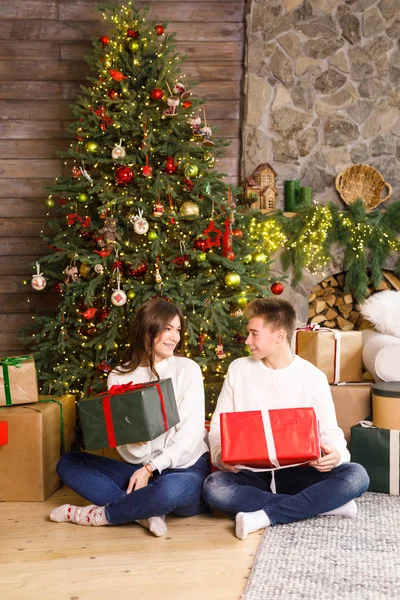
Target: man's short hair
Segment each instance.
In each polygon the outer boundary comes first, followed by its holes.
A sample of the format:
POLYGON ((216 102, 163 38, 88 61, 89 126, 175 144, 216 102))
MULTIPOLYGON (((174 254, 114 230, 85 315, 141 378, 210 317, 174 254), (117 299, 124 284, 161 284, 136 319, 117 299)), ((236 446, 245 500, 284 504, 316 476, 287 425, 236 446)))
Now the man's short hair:
POLYGON ((296 312, 292 305, 287 301, 283 299, 274 297, 267 297, 265 298, 259 298, 252 301, 247 305, 244 311, 245 317, 249 320, 254 317, 261 317, 266 325, 270 325, 273 331, 280 329, 286 330, 289 345, 294 333, 296 322, 296 312))

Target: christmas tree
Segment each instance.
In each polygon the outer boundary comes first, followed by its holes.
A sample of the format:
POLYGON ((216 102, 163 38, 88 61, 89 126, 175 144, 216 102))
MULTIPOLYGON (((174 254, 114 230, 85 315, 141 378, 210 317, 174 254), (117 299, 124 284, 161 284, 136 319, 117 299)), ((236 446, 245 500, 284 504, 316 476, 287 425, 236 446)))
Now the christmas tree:
POLYGON ((182 60, 174 51, 174 34, 167 33, 167 23, 151 22, 145 18, 148 9, 138 10, 131 3, 122 7, 104 9, 104 17, 111 22, 112 31, 94 42, 93 55, 87 59, 94 73, 72 109, 76 120, 72 128, 77 140, 62 154, 70 168, 70 175, 57 178, 46 201, 51 213, 45 238, 53 251, 36 263, 37 271, 31 281, 36 291, 52 285, 59 295, 58 313, 53 317, 36 317, 24 338, 33 346, 43 393, 75 393, 79 396, 94 394, 104 389, 108 372, 123 360, 130 319, 141 304, 154 296, 161 296, 180 305, 186 317, 185 354, 199 363, 203 369, 207 393, 207 413, 211 415, 228 363, 244 353, 245 329, 241 310, 251 298, 269 294, 268 261, 263 249, 264 241, 256 222, 257 212, 240 210, 213 161, 226 143, 214 138, 206 119, 206 105, 194 97, 180 70, 182 60))

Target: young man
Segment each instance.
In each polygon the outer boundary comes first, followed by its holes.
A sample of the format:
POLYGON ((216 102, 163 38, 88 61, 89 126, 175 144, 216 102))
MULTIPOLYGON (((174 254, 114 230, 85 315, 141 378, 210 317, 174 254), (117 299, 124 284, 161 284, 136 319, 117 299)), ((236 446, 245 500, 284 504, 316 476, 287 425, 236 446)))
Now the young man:
POLYGON ((221 470, 210 475, 204 483, 203 494, 209 506, 235 517, 236 524, 235 533, 238 538, 245 539, 248 534, 271 525, 292 522, 322 514, 332 514, 355 517, 357 509, 354 499, 368 489, 369 479, 365 470, 361 465, 351 462, 342 430, 338 426, 329 386, 325 375, 311 363, 293 354, 290 345, 295 326, 296 314, 291 304, 281 298, 269 297, 252 301, 245 310, 245 315, 248 320, 248 336, 246 341, 253 356, 237 359, 231 363, 211 422, 209 439, 213 464, 221 470), (229 412, 298 407, 313 407, 319 422, 322 454, 321 458, 306 465, 272 469, 256 469, 240 465, 234 466, 221 462, 220 413, 229 412))

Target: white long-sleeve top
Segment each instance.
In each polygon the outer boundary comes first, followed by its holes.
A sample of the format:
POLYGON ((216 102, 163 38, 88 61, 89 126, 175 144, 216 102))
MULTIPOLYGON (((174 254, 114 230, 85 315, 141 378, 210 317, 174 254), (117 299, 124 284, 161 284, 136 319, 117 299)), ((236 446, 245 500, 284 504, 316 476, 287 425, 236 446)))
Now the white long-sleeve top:
MULTIPOLYGON (((129 444, 117 446, 117 451, 128 462, 135 464, 145 464, 149 462, 160 472, 168 468, 187 468, 193 465, 208 448, 205 439, 205 413, 204 390, 201 369, 193 360, 183 357, 173 356, 163 360, 155 366, 161 379, 171 378, 177 404, 180 420, 178 424, 165 433, 143 445, 129 444)), ((109 374, 107 382, 108 388, 115 384, 119 385, 129 383, 137 384, 157 380, 148 367, 138 367, 135 371, 124 373, 114 370, 109 374)))
MULTIPOLYGON (((218 466, 218 456, 221 451, 220 426, 220 414, 226 412, 308 407, 313 407, 320 425, 320 436, 322 444, 335 448, 340 453, 340 463, 349 461, 350 457, 342 430, 338 426, 334 406, 328 382, 325 374, 309 362, 295 355, 292 363, 284 369, 272 369, 268 367, 260 360, 256 360, 251 357, 239 358, 232 362, 229 368, 211 421, 209 439, 212 462, 218 466)), ((250 469, 241 465, 234 465, 240 468, 250 469)), ((251 469, 255 471, 273 469, 251 469)))

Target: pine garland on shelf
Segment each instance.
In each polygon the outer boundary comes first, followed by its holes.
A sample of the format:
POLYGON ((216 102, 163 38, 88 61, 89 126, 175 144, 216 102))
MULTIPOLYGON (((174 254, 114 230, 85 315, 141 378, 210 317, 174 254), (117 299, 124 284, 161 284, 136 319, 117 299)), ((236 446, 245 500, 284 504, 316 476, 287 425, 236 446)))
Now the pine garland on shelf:
POLYGON ((394 269, 395 275, 400 275, 400 201, 394 202, 384 210, 378 209, 367 213, 362 199, 359 199, 349 205, 347 210, 342 211, 333 203, 324 206, 318 204, 300 211, 292 218, 286 217, 282 212, 265 214, 257 224, 265 240, 265 251, 272 256, 279 248, 283 249, 281 259, 283 268, 286 272, 291 267, 293 271, 292 285, 300 282, 306 269, 310 272, 322 272, 330 262, 334 245, 341 247, 344 252, 344 268, 346 272, 345 289, 353 294, 357 302, 361 302, 367 295, 367 287, 369 283, 376 287, 382 279, 382 271, 387 260, 395 253, 397 257, 394 269))

